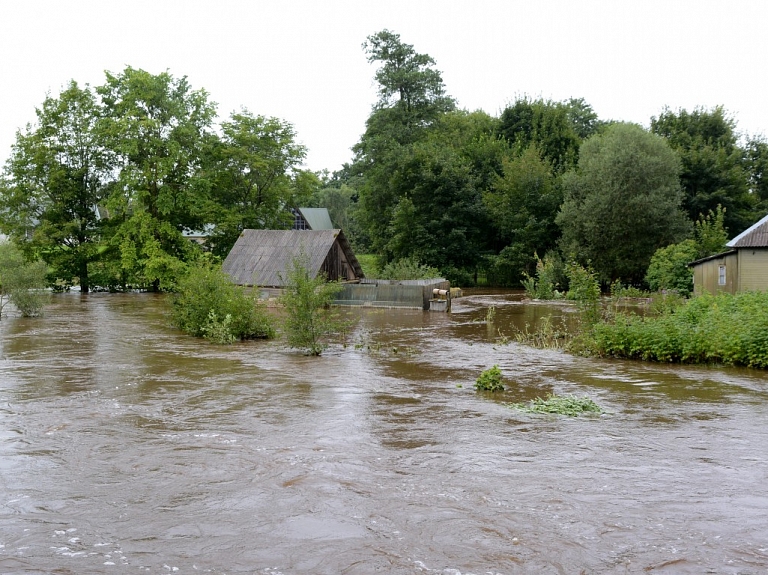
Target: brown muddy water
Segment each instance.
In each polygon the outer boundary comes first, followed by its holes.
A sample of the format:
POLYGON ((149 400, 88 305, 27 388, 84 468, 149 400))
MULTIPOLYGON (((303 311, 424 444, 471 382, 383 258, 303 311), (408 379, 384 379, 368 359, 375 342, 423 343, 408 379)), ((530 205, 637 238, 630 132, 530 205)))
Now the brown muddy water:
POLYGON ((759 574, 768 572, 768 375, 759 371, 658 365, 576 358, 554 351, 497 343, 498 334, 564 309, 521 304, 515 295, 476 295, 454 301, 454 314, 385 310, 351 310, 355 324, 348 347, 332 349, 320 358, 305 358, 276 341, 217 346, 179 334, 167 325, 165 299, 151 295, 57 295, 45 319, 3 319, 0 332, 0 573, 103 574, 107 573, 336 574, 530 574, 677 573, 759 574), (511 410, 503 404, 552 392, 590 396, 609 412, 595 419, 536 416, 511 410), (509 388, 497 396, 475 392, 472 385, 479 372, 497 363, 502 369, 509 388), (483 323, 488 305, 498 308, 493 328, 483 323))

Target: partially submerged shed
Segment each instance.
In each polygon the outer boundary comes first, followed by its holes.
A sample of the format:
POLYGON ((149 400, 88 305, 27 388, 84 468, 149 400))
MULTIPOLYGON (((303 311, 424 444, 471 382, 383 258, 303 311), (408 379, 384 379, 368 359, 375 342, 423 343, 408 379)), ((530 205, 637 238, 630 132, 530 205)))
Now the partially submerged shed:
POLYGON ((349 243, 341 230, 258 230, 248 229, 243 231, 225 260, 222 268, 239 285, 279 288, 284 287, 287 273, 296 257, 305 258, 307 267, 314 278, 321 273, 331 281, 341 280, 354 281, 364 277, 362 269, 349 243))

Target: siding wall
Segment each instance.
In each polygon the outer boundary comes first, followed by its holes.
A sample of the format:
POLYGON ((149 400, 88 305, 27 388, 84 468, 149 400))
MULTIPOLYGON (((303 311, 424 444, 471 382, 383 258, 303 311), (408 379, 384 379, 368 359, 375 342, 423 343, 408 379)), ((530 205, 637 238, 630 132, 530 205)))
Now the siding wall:
POLYGON ((740 273, 739 282, 739 291, 763 291, 768 290, 768 249, 762 248, 745 248, 739 250, 738 254, 739 260, 738 268, 740 273))
POLYGON ((706 291, 715 294, 721 291, 733 294, 738 290, 738 277, 739 265, 738 254, 730 254, 722 257, 716 258, 697 264, 694 268, 694 294, 699 295, 706 291), (726 265, 726 284, 722 286, 718 284, 719 276, 719 266, 726 265))

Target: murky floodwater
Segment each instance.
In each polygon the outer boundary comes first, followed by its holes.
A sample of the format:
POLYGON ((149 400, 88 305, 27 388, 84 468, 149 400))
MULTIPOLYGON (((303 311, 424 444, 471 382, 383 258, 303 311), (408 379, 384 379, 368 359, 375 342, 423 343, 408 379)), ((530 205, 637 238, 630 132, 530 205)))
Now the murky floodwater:
POLYGON ((514 297, 486 295, 455 300, 453 314, 382 310, 353 310, 356 325, 347 347, 310 359, 283 348, 279 342, 248 342, 224 348, 181 335, 166 325, 164 298, 150 295, 58 295, 46 318, 2 320, 0 330, 0 573, 125 573, 394 574, 768 573, 768 375, 755 371, 600 361, 496 342, 497 336, 554 310, 545 306, 521 306, 514 297), (590 396, 610 412, 594 419, 541 417, 511 411, 503 402, 526 400, 550 391, 590 396), (510 384, 506 392, 493 396, 473 391, 474 378, 497 363, 510 384), (482 323, 488 305, 497 306, 494 327, 482 323))

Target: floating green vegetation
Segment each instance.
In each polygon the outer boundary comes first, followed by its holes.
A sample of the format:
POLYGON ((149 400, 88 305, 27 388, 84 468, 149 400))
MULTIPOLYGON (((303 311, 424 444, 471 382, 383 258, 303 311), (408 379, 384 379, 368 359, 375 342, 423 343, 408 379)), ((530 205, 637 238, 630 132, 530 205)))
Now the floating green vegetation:
POLYGON ((491 392, 504 391, 504 386, 502 382, 502 375, 498 365, 494 365, 493 367, 483 371, 476 381, 475 386, 475 390, 489 391, 491 392))
POLYGON ((506 406, 521 411, 532 413, 554 414, 575 417, 587 414, 600 414, 604 413, 601 407, 587 397, 579 398, 572 396, 558 396, 554 394, 548 394, 545 399, 538 397, 531 401, 526 403, 510 403, 506 406))

